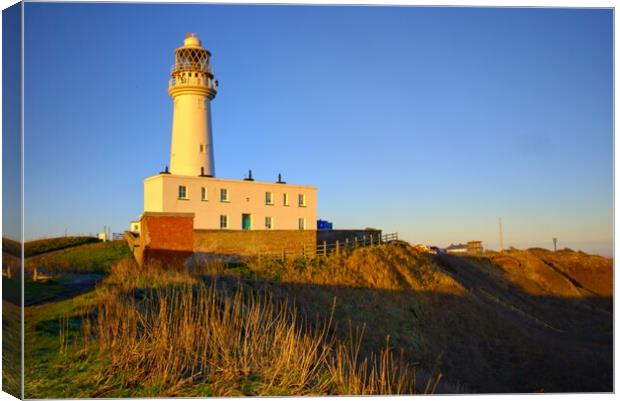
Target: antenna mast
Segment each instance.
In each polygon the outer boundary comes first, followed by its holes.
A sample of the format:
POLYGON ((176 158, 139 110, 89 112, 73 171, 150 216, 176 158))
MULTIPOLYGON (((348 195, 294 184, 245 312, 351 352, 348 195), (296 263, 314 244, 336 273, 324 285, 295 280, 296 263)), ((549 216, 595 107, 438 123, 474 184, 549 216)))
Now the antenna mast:
POLYGON ((499 218, 499 234, 500 248, 500 252, 502 252, 504 248, 503 241, 503 234, 502 221, 500 216, 499 218))

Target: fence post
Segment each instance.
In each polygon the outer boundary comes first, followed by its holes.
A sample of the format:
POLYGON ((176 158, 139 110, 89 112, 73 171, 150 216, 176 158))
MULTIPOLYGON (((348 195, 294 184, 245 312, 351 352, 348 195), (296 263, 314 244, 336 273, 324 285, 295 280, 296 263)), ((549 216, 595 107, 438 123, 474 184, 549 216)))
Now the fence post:
POLYGON ((336 243, 336 254, 339 255, 339 240, 337 240, 336 243))
POLYGON ((371 246, 375 245, 373 243, 373 236, 374 235, 370 234, 370 246, 371 246))
POLYGON ((365 246, 366 244, 366 237, 365 233, 362 237, 362 245, 365 246))
POLYGON ((323 241, 323 256, 326 257, 327 255, 327 245, 326 241, 323 241))

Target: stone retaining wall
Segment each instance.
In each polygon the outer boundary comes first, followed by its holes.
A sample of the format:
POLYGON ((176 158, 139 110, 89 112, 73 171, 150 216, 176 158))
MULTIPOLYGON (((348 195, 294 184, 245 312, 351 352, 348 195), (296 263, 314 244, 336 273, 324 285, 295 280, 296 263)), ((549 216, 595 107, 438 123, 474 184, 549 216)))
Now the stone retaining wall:
POLYGON ((233 230, 194 230, 194 252, 243 255, 249 255, 261 253, 280 253, 283 249, 300 252, 305 245, 309 249, 315 249, 317 238, 317 230, 257 230, 253 231, 233 230))

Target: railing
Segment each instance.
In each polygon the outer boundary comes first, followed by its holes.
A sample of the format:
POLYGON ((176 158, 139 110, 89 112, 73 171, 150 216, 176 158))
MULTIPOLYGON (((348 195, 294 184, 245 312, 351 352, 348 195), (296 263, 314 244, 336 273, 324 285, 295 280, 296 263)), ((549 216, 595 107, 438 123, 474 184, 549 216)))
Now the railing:
POLYGON ((381 245, 398 240, 398 233, 389 233, 384 235, 376 234, 370 234, 359 237, 348 238, 343 241, 339 240, 331 243, 323 242, 314 246, 309 246, 305 245, 300 247, 283 249, 279 252, 262 252, 256 255, 260 258, 264 256, 269 257, 276 257, 285 261, 287 258, 304 257, 326 257, 333 254, 338 254, 348 252, 354 249, 362 247, 381 245))
POLYGON ((211 78, 206 78, 206 79, 199 77, 180 77, 178 78, 171 78, 169 81, 169 88, 175 87, 180 85, 197 86, 204 86, 212 90, 217 90, 217 81, 211 78))
POLYGON ((194 72, 198 71, 207 73, 213 76, 213 71, 211 65, 205 62, 199 63, 194 63, 186 62, 184 63, 173 64, 170 68, 170 73, 189 71, 190 72, 194 72))

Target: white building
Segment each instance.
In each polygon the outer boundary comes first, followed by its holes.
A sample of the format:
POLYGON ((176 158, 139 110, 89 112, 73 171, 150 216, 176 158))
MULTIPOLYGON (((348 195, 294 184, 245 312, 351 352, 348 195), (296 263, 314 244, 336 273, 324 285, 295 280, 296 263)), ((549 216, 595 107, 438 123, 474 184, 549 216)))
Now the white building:
POLYGON ((130 231, 134 233, 139 234, 140 232, 140 221, 133 221, 131 222, 130 223, 130 231))

